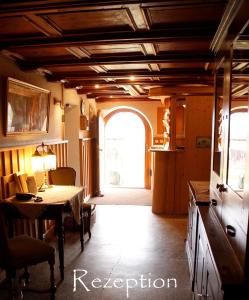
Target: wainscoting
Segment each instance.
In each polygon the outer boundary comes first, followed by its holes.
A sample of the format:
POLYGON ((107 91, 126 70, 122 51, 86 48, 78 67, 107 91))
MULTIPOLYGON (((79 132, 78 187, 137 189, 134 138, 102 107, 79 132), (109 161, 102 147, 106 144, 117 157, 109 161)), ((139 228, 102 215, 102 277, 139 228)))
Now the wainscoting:
POLYGON ((95 150, 96 142, 94 138, 82 138, 84 139, 79 139, 79 144, 80 150, 79 148, 80 158, 80 184, 85 187, 85 199, 89 199, 90 197, 94 196, 96 187, 96 180, 95 173, 93 172, 96 168, 95 167, 95 155, 96 157, 95 150))

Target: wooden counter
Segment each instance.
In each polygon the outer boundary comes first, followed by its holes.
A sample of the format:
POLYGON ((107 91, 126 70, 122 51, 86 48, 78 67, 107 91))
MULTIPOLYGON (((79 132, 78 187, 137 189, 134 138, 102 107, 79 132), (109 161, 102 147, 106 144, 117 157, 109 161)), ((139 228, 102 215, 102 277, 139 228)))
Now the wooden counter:
POLYGON ((160 214, 181 214, 184 210, 184 208, 181 208, 181 187, 184 182, 184 172, 182 168, 179 168, 179 165, 183 165, 184 151, 180 150, 172 151, 174 150, 166 150, 162 148, 155 148, 157 147, 149 149, 153 154, 153 185, 152 189, 153 193, 152 200, 152 209, 153 213, 160 214))

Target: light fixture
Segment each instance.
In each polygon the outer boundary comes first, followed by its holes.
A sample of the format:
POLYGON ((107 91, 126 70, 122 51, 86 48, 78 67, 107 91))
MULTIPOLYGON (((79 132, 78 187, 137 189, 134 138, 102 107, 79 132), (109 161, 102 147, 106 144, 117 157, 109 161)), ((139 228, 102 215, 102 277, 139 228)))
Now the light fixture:
POLYGON ((129 77, 130 81, 134 81, 135 80, 135 76, 132 75, 129 77))
POLYGON ((55 97, 54 98, 54 105, 61 105, 62 101, 59 99, 55 97))
POLYGON ((99 88, 99 84, 95 84, 95 88, 98 89, 99 88))
POLYGON ((44 189, 48 188, 47 179, 47 171, 54 169, 56 169, 56 156, 53 152, 49 145, 42 143, 43 144, 37 146, 35 151, 31 159, 32 170, 34 173, 39 172, 44 172, 44 181, 42 185, 39 190, 40 191, 44 190, 44 189))

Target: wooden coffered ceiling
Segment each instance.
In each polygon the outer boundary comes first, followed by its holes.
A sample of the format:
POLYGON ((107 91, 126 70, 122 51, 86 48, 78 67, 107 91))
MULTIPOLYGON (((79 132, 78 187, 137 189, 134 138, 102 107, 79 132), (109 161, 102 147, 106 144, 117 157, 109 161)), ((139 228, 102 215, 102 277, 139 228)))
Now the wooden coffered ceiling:
POLYGON ((78 93, 84 94, 99 101, 121 99, 148 99, 148 92, 151 87, 161 87, 186 85, 195 86, 213 86, 213 55, 210 49, 210 44, 219 24, 227 1, 221 0, 173 0, 163 1, 129 0, 125 1, 111 0, 94 1, 42 0, 40 1, 1 1, 0 8, 0 50, 6 55, 14 59, 23 71, 37 70, 45 75, 48 81, 62 81, 66 88, 77 88, 78 93))

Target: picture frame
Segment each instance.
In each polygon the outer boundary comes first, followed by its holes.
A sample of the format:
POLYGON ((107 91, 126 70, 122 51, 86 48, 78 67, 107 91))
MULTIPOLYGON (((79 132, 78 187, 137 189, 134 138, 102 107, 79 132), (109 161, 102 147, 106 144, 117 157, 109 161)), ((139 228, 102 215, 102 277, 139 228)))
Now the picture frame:
POLYGON ((9 77, 7 79, 7 87, 5 111, 5 135, 12 135, 44 133, 48 133, 49 119, 50 97, 50 91, 16 79, 9 77))

